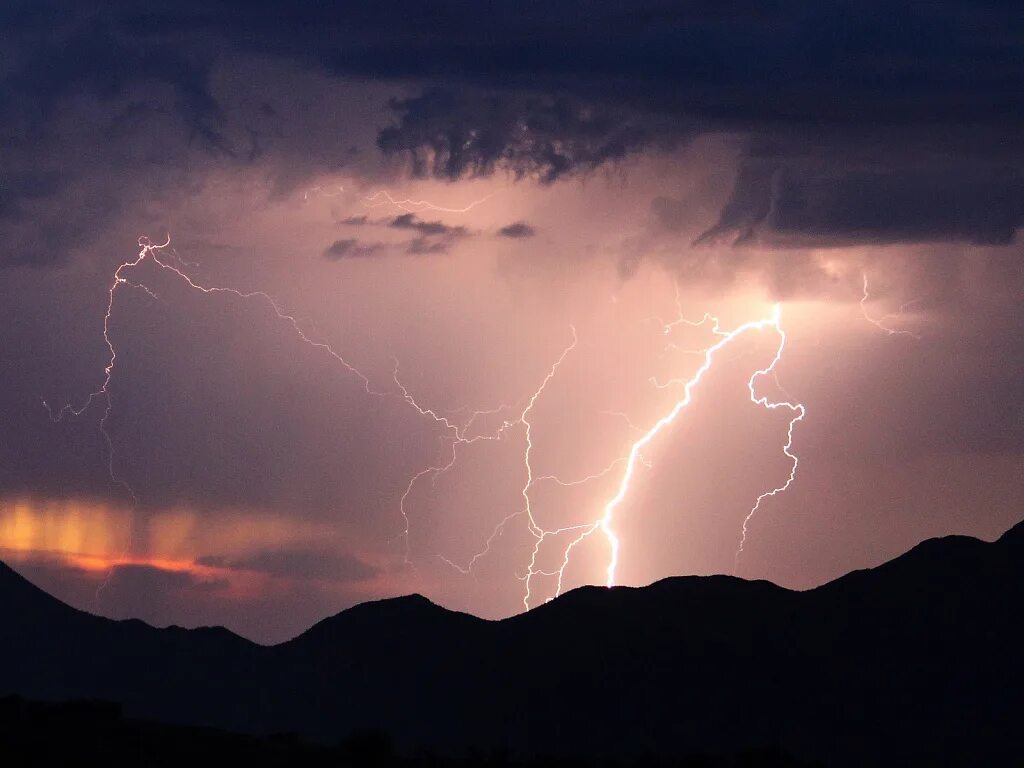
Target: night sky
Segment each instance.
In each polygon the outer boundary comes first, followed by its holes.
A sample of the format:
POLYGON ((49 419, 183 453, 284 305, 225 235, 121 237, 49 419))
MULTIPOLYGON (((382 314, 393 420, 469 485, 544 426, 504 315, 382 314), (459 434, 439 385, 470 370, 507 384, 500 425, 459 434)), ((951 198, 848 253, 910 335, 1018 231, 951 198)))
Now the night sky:
POLYGON ((418 592, 443 605, 493 619, 522 611, 574 586, 605 583, 613 539, 619 543, 615 583, 641 585, 672 575, 730 573, 802 589, 891 558, 926 537, 960 532, 991 540, 1024 516, 1024 263, 1017 229, 1024 225, 1024 19, 1016 3, 579 2, 322 4, 174 0, 88 4, 14 0, 0 8, 0 558, 61 599, 93 613, 187 626, 221 624, 263 643, 289 638, 323 617, 367 599, 418 592), (793 464, 784 450, 795 407, 807 409, 791 430, 798 469, 789 489, 764 499, 741 531, 758 496, 784 485, 793 464), (631 448, 685 397, 685 381, 700 374, 688 404, 631 458, 631 448), (770 323, 732 339, 699 371, 720 334, 761 320, 770 323), (105 392, 104 316, 113 295, 107 331, 117 357, 105 392), (610 530, 595 526, 632 471, 610 530))

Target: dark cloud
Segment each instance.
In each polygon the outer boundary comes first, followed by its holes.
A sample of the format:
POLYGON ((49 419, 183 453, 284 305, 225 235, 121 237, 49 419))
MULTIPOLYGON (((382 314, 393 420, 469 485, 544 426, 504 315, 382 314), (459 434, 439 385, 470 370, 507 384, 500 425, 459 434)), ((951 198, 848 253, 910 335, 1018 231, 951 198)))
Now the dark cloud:
POLYGON ((4 138, 6 182, 0 196, 2 262, 54 264, 76 243, 165 183, 188 183, 210 166, 271 166, 274 190, 285 193, 313 173, 347 167, 360 153, 344 130, 316 130, 309 105, 293 103, 322 74, 399 84, 409 95, 392 101, 395 120, 376 135, 380 150, 408 159, 412 174, 452 179, 504 171, 549 182, 614 163, 633 154, 674 147, 704 132, 737 134, 752 139, 732 199, 711 234, 741 239, 773 235, 780 243, 907 242, 959 240, 985 244, 1006 242, 1020 222, 1024 62, 1018 50, 1024 19, 1011 2, 954 0, 936 5, 866 2, 817 5, 789 0, 752 10, 745 4, 680 4, 657 0, 601 3, 421 4, 408 0, 357 9, 296 4, 283 10, 272 2, 111 2, 99 7, 53 1, 7 4, 0 15, 9 42, 0 65, 0 134, 4 138), (241 70, 254 59, 308 72, 305 85, 285 87, 241 70), (937 135, 926 172, 921 170, 920 134, 937 135), (815 153, 814 167, 789 161, 794 151, 815 153), (763 145, 781 142, 788 145, 780 158, 765 155, 763 145), (234 97, 255 80, 261 92, 234 97), (70 151, 55 155, 55 139, 70 151))
POLYGON ((518 221, 498 229, 498 235, 506 238, 517 239, 529 238, 536 235, 536 229, 523 221, 518 221))
POLYGON ((438 221, 426 221, 419 219, 414 213, 406 213, 393 218, 388 225, 393 228, 414 230, 424 236, 434 236, 439 235, 455 237, 465 236, 467 232, 466 228, 461 226, 450 226, 438 221))
POLYGON ((367 258, 383 252, 387 247, 382 243, 365 243, 353 238, 337 240, 323 252, 326 259, 339 260, 351 258, 367 258))
POLYGON ((883 163, 843 147, 823 158, 774 152, 750 153, 742 162, 730 197, 716 224, 697 239, 699 243, 725 237, 738 244, 756 241, 777 246, 875 244, 956 241, 986 246, 1009 244, 1024 221, 1024 165, 1015 166, 1013 161, 976 153, 974 157, 958 157, 938 151, 924 156, 918 148, 894 155, 890 148, 883 163))
MULTIPOLYGON (((591 97, 602 95, 631 107, 697 115, 724 125, 740 123, 836 123, 862 125, 880 122, 963 121, 968 114, 973 119, 1020 119, 1023 110, 1017 98, 1023 66, 1017 48, 1023 20, 1010 2, 953 0, 939 4, 891 4, 876 0, 822 4, 785 0, 753 9, 747 3, 676 3, 662 0, 544 3, 487 3, 470 5, 452 0, 426 6, 411 0, 354 9, 302 3, 283 8, 271 2, 148 2, 145 14, 124 0, 90 13, 72 6, 64 12, 82 28, 103 31, 120 42, 135 43, 134 57, 158 42, 167 47, 167 62, 138 62, 158 76, 188 81, 177 62, 186 61, 197 71, 216 46, 289 59, 337 73, 411 81, 416 80, 544 92, 572 92, 591 97)), ((21 14, 23 24, 44 37, 42 23, 54 19, 53 8, 37 2, 38 12, 21 14)), ((102 58, 112 72, 123 73, 138 65, 132 56, 119 61, 116 48, 102 58)))
POLYGON ((389 252, 400 252, 412 255, 426 255, 448 253, 458 240, 468 237, 472 234, 466 227, 449 225, 437 220, 431 221, 423 220, 413 213, 404 213, 394 217, 372 220, 365 216, 351 216, 338 223, 348 226, 373 226, 416 233, 415 237, 401 243, 365 243, 353 238, 339 239, 324 251, 324 257, 333 260, 368 257, 389 252))
POLYGON ((451 248, 451 240, 435 240, 425 237, 417 237, 410 241, 406 245, 405 252, 411 255, 426 255, 443 254, 449 252, 451 248))
POLYGON ((303 101, 316 101, 329 112, 331 99, 315 92, 314 78, 303 76, 303 88, 291 88, 287 80, 294 62, 266 57, 257 62, 238 57, 241 49, 214 33, 176 38, 171 29, 139 22, 142 17, 156 18, 163 9, 157 3, 147 9, 116 2, 101 10, 60 2, 6 4, 0 11, 0 23, 8 34, 0 61, 0 138, 5 148, 3 182, 0 186, 0 266, 61 266, 127 217, 150 224, 154 208, 164 217, 172 202, 200 190, 212 172, 236 172, 258 164, 270 196, 287 194, 311 175, 360 161, 352 151, 354 133, 366 132, 362 145, 372 148, 373 124, 350 113, 344 124, 332 120, 327 141, 303 101), (253 82, 259 82, 262 93, 253 93, 253 82))
POLYGON ((380 131, 378 144, 386 155, 404 154, 410 158, 412 175, 452 179, 489 175, 500 169, 510 171, 517 177, 534 176, 547 183, 577 171, 593 169, 646 148, 654 142, 651 129, 638 120, 623 113, 565 97, 490 95, 467 98, 447 90, 431 89, 416 97, 393 102, 393 107, 401 116, 398 123, 380 131))
POLYGON ((62 2, 29 3, 15 3, 0 15, 14 48, 8 56, 3 79, 8 91, 0 106, 6 117, 18 116, 30 127, 27 139, 44 130, 45 121, 64 97, 85 92, 109 100, 129 90, 131 84, 144 82, 165 84, 173 88, 176 110, 186 118, 194 137, 221 151, 233 153, 229 143, 214 127, 219 109, 207 86, 213 52, 189 51, 160 34, 132 35, 125 28, 127 4, 110 8, 108 13, 94 12, 62 2))
POLYGON ((356 582, 378 575, 378 570, 351 554, 335 551, 317 551, 298 549, 263 551, 243 558, 233 559, 216 556, 206 556, 198 559, 196 564, 235 570, 253 571, 279 577, 308 580, 325 580, 339 582, 356 582))
POLYGON ((394 229, 415 231, 419 235, 405 243, 405 253, 412 255, 427 255, 448 253, 457 241, 470 235, 469 230, 462 226, 451 226, 439 221, 424 221, 412 213, 405 213, 390 220, 386 226, 394 229))
POLYGON ((152 170, 148 177, 150 194, 182 169, 191 153, 232 160, 238 151, 221 130, 221 110, 207 87, 212 56, 185 53, 165 38, 140 39, 119 33, 109 16, 62 3, 13 3, 0 10, 0 23, 7 33, 0 77, 0 136, 5 147, 4 178, 0 190, 0 265, 52 266, 64 263, 72 250, 93 236, 142 194, 144 167, 152 170))

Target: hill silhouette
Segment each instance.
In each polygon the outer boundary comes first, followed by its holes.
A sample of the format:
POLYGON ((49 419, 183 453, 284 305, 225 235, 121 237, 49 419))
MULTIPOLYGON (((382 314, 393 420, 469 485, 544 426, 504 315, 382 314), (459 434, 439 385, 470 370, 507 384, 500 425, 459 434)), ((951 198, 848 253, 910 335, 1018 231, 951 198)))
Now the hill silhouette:
POLYGON ((670 578, 643 588, 582 588, 522 615, 493 623, 444 609, 418 595, 364 604, 326 619, 292 641, 266 648, 221 629, 156 629, 138 621, 110 621, 73 609, 40 591, 5 566, 0 567, 0 693, 50 700, 90 699, 116 702, 132 718, 220 728, 252 734, 294 733, 311 742, 334 744, 355 732, 382 728, 403 748, 427 747, 452 756, 474 749, 501 750, 513 756, 537 755, 629 760, 647 756, 669 760, 700 752, 725 755, 767 746, 828 765, 1005 765, 1024 759, 1019 727, 1024 710, 1024 618, 1024 524, 1019 524, 994 543, 956 536, 926 541, 893 561, 804 592, 724 576, 670 578))
POLYGON ((167 768, 244 765, 248 768, 822 768, 820 763, 800 760, 777 749, 744 750, 732 755, 695 754, 674 761, 657 761, 647 756, 628 762, 592 761, 537 757, 516 760, 501 751, 456 757, 425 752, 403 753, 396 751, 388 735, 379 731, 358 731, 335 745, 306 743, 289 734, 254 736, 203 727, 164 724, 124 717, 118 705, 107 702, 77 701, 62 703, 44 703, 0 696, 0 751, 4 765, 13 768, 88 768, 99 765, 109 768, 167 768))

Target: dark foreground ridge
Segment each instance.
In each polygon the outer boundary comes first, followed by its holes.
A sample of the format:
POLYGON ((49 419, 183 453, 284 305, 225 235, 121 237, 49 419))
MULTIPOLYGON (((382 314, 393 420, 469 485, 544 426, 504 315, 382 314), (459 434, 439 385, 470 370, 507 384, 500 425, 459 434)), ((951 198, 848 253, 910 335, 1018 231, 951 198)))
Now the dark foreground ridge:
MULTIPOLYGON (((724 576, 673 578, 642 588, 582 588, 523 615, 494 623, 451 612, 417 596, 364 604, 325 620, 290 642, 270 647, 256 645, 223 629, 156 629, 138 621, 110 621, 72 609, 40 591, 0 563, 0 693, 45 700, 91 699, 117 703, 128 718, 262 735, 290 732, 311 743, 330 745, 375 729, 392 735, 400 752, 426 748, 445 755, 507 754, 513 759, 572 756, 590 760, 676 760, 698 753, 726 755, 767 748, 826 765, 1018 765, 1024 756, 1020 725, 1024 709, 1024 618, 1024 523, 991 544, 962 536, 929 540, 895 560, 803 593, 724 576)), ((237 736, 239 755, 256 743, 237 736)), ((321 747, 291 745, 312 754, 321 747)))
POLYGON ((5 767, 67 768, 71 766, 115 768, 190 768, 240 766, 247 768, 822 768, 820 763, 802 761, 777 749, 743 750, 733 755, 696 754, 668 761, 645 755, 630 761, 614 761, 535 757, 527 760, 511 758, 505 751, 477 752, 461 756, 441 755, 425 751, 399 753, 388 734, 374 730, 356 732, 333 746, 304 742, 289 734, 255 736, 202 727, 175 725, 125 718, 117 705, 106 702, 41 703, 10 697, 0 698, 0 751, 5 767))

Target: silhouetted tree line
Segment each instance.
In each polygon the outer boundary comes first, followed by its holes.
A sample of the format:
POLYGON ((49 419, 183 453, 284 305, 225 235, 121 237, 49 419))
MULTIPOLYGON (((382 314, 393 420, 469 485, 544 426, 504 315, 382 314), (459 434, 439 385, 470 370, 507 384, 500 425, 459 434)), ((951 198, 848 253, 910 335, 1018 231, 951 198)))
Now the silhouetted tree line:
POLYGON ((82 701, 59 703, 42 703, 13 696, 0 698, 0 764, 6 768, 58 766, 72 768, 89 766, 147 768, 208 766, 258 768, 525 768, 815 768, 822 764, 801 761, 776 749, 753 750, 730 756, 697 755, 671 760, 638 757, 631 760, 599 762, 561 758, 514 758, 502 753, 472 753, 463 757, 441 756, 427 752, 405 753, 396 749, 393 740, 383 731, 365 730, 354 733, 334 747, 305 743, 290 733, 264 737, 232 733, 215 729, 165 724, 125 718, 119 705, 106 702, 82 701))

